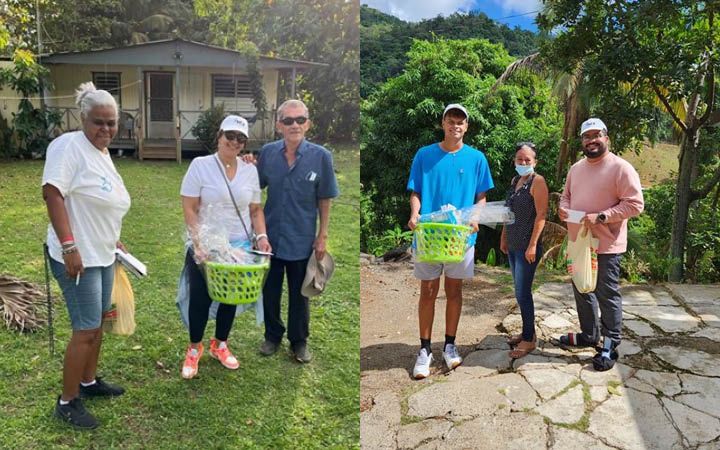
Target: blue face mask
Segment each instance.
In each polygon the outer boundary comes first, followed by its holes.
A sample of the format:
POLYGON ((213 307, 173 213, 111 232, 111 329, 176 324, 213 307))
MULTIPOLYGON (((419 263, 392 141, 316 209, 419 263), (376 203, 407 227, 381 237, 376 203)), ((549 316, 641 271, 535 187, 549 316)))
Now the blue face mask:
POLYGON ((529 166, 529 165, 525 166, 521 165, 516 165, 515 168, 517 173, 521 176, 525 176, 531 174, 534 170, 533 166, 529 166))

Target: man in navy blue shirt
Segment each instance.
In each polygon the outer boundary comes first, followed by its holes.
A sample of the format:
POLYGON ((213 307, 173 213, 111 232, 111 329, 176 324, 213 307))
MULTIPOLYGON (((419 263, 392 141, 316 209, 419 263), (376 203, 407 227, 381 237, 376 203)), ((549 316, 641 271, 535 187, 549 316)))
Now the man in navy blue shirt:
POLYGON ((294 356, 301 363, 308 363, 312 357, 307 348, 307 339, 309 335, 309 301, 301 293, 302 284, 305 277, 308 261, 314 251, 318 261, 324 257, 328 235, 331 198, 339 194, 334 172, 332 155, 325 147, 305 141, 305 135, 310 126, 308 107, 300 100, 288 100, 279 107, 277 126, 283 136, 282 140, 266 144, 259 154, 257 166, 261 188, 267 187, 267 199, 264 209, 268 235, 274 254, 263 290, 263 301, 265 320, 265 339, 260 348, 261 355, 269 356, 276 352, 286 330, 280 315, 283 278, 287 273, 289 302, 287 333, 294 356), (319 228, 316 223, 319 215, 319 228))
MULTIPOLYGON (((468 128, 469 117, 466 108, 459 104, 449 104, 444 111, 442 121, 444 141, 420 148, 414 158, 407 187, 410 192, 411 213, 408 227, 415 230, 420 215, 437 211, 449 204, 457 209, 465 208, 481 201, 484 205, 486 191, 494 187, 487 160, 482 152, 463 143, 463 137, 468 128)), ((443 358, 450 371, 462 363, 462 359, 455 344, 455 339, 462 308, 462 279, 471 279, 474 273, 474 246, 477 236, 473 233, 468 241, 468 247, 463 262, 452 264, 432 264, 415 261, 414 274, 421 282, 419 305, 420 348, 413 371, 413 377, 417 379, 429 376, 432 361, 431 340, 435 303, 439 288, 441 274, 445 274, 446 313, 445 342, 443 349, 443 358)), ((478 224, 473 224, 474 232, 478 231, 478 224)))

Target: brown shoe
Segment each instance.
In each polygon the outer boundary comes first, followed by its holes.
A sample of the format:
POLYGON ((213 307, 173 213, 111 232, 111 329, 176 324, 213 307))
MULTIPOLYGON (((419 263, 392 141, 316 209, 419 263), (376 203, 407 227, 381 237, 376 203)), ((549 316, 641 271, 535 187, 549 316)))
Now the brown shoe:
POLYGON ((523 357, 527 355, 536 349, 536 341, 520 341, 514 349, 509 352, 510 357, 514 359, 518 359, 523 357))

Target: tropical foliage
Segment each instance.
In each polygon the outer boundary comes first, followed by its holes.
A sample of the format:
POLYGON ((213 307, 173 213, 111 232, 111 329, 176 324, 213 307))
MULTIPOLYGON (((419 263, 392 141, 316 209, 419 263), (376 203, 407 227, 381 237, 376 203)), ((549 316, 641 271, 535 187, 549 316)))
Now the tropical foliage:
POLYGON ((525 56, 537 50, 538 39, 535 33, 517 28, 512 29, 507 26, 496 23, 481 12, 471 12, 467 14, 455 14, 445 17, 439 17, 414 23, 408 23, 364 5, 360 7, 361 61, 361 94, 364 99, 383 82, 401 73, 408 59, 407 54, 414 39, 421 40, 430 40, 436 37, 455 39, 485 38, 491 42, 502 44, 512 56, 525 56))
POLYGON ((720 154, 715 146, 704 144, 716 125, 720 123, 720 111, 717 100, 718 72, 720 65, 720 27, 717 22, 719 3, 711 1, 679 1, 649 0, 641 2, 624 2, 552 0, 544 3, 546 8, 538 17, 538 22, 543 30, 561 30, 551 39, 542 44, 541 53, 556 69, 571 72, 582 63, 585 80, 597 99, 591 110, 613 126, 613 147, 619 151, 637 145, 638 140, 649 137, 651 125, 656 118, 656 105, 660 104, 680 131, 680 161, 673 200, 672 221, 663 231, 671 231, 668 257, 671 261, 669 277, 674 282, 683 278, 688 248, 688 238, 695 231, 690 226, 691 209, 717 188, 720 181, 720 154))
MULTIPOLYGON (((558 149, 560 116, 546 83, 533 74, 526 74, 501 87, 495 95, 487 97, 487 93, 512 59, 501 45, 483 39, 451 40, 439 39, 433 42, 415 41, 408 55, 408 62, 403 73, 382 85, 362 106, 363 141, 362 145, 361 178, 363 185, 361 224, 363 232, 360 245, 367 250, 368 236, 382 236, 384 232, 405 225, 409 212, 408 195, 405 188, 411 163, 417 148, 442 140, 441 115, 445 104, 461 101, 468 109, 471 119, 465 142, 483 151, 489 162, 496 188, 489 193, 489 200, 501 200, 514 172, 512 162, 515 141, 533 140, 538 145, 538 173, 551 173, 558 149)), ((493 247, 497 247, 498 231, 483 227, 478 250, 481 258, 493 247)), ((559 189, 561 181, 548 179, 551 188, 559 189)))

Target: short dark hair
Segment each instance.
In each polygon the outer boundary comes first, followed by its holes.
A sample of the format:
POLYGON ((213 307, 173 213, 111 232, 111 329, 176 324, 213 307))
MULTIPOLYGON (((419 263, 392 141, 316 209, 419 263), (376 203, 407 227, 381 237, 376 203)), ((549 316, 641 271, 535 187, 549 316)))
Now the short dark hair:
POLYGON ((537 157, 537 150, 535 144, 531 141, 522 141, 524 142, 519 142, 515 144, 515 153, 517 153, 521 148, 526 147, 530 148, 537 157))
POLYGON ((456 108, 455 108, 448 110, 444 115, 442 119, 444 120, 446 117, 461 118, 467 120, 468 120, 468 118, 466 114, 461 110, 456 108))

